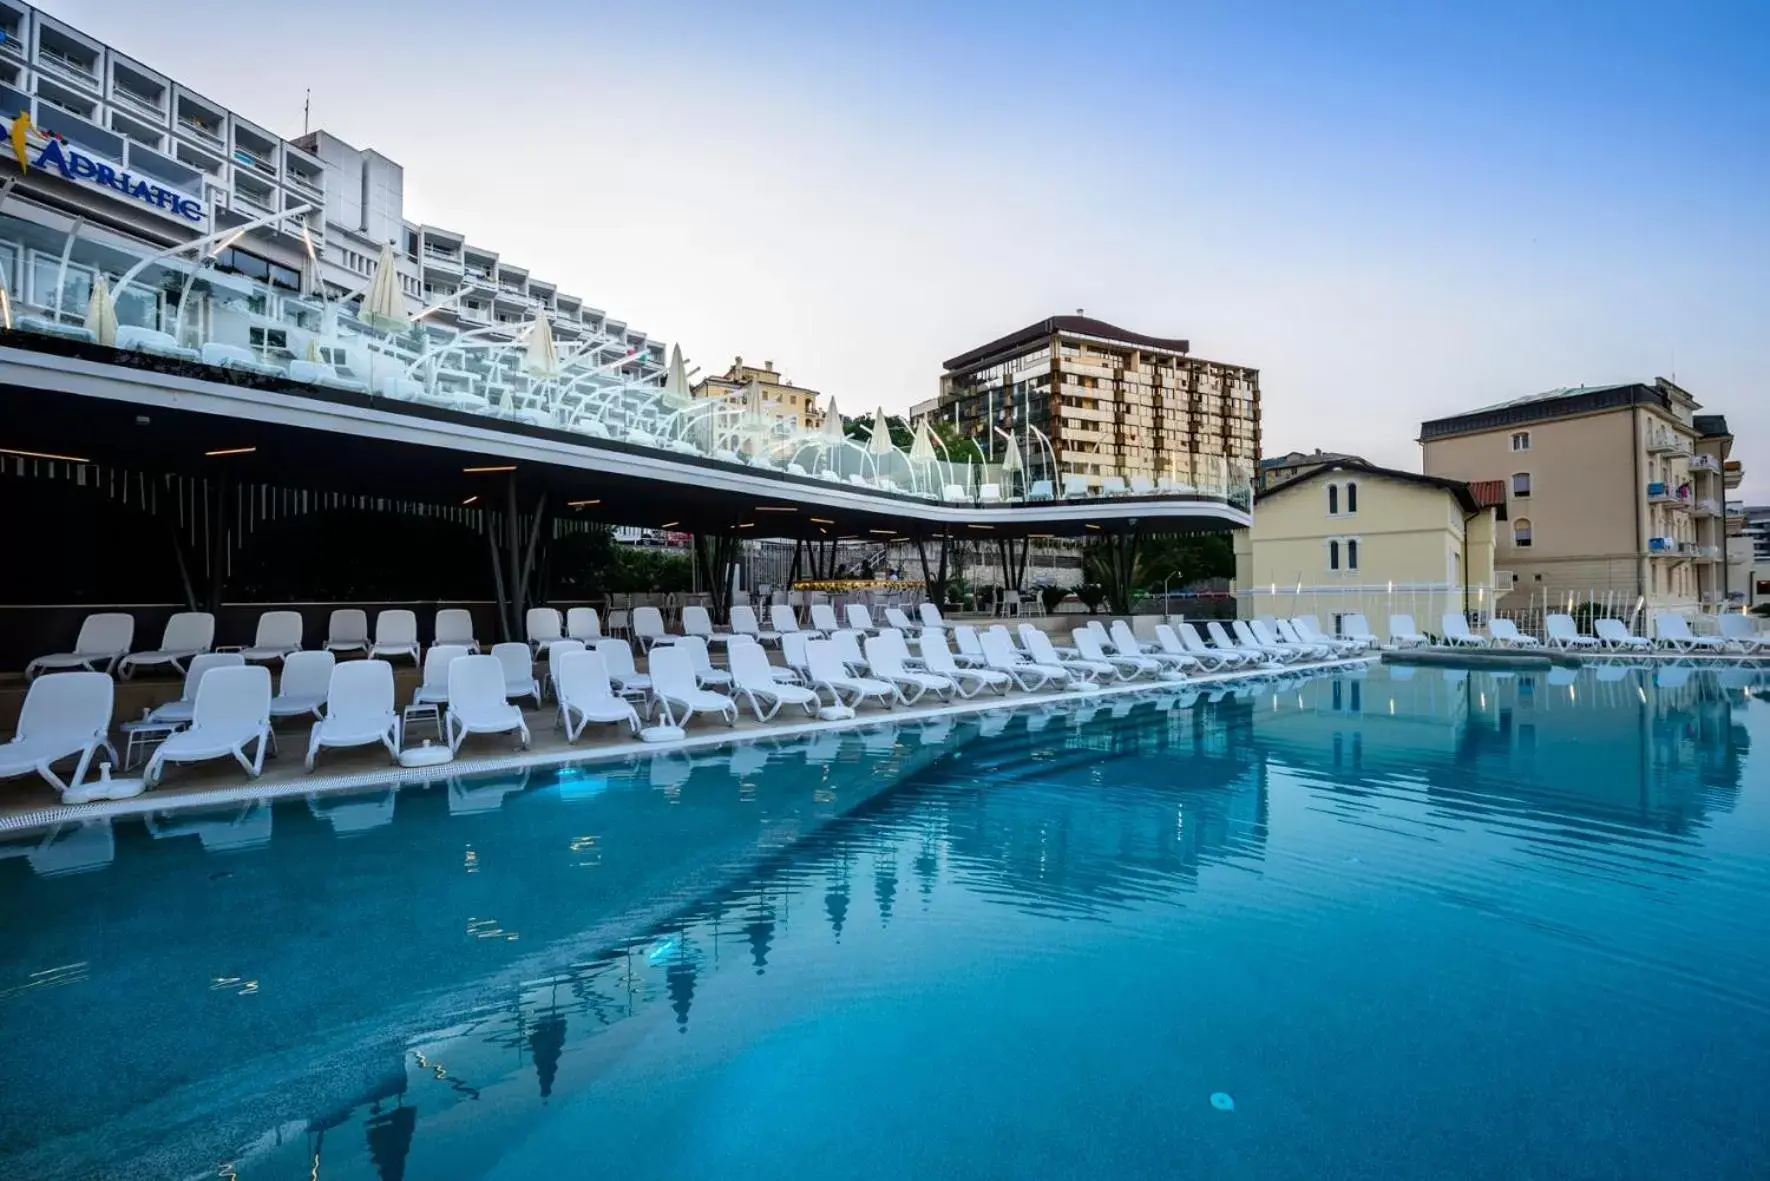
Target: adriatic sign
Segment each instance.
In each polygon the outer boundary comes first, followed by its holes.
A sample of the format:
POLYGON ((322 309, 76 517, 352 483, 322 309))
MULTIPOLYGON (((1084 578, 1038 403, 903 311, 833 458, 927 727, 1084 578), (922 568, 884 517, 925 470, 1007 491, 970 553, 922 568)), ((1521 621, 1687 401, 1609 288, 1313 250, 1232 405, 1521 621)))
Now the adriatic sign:
POLYGON ((13 145, 22 172, 28 173, 30 166, 42 169, 51 165, 66 179, 104 186, 124 196, 195 223, 205 221, 205 210, 200 200, 136 177, 118 166, 93 158, 53 137, 48 138, 32 163, 27 165, 26 141, 29 125, 28 115, 22 113, 15 122, 12 134, 13 145))

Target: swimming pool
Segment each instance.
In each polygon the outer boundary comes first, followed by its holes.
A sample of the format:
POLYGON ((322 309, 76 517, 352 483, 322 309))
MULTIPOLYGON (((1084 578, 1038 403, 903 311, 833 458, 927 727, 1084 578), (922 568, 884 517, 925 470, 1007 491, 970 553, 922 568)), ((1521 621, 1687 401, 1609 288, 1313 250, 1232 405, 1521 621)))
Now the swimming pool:
POLYGON ((1754 674, 1608 668, 1544 675, 1377 668, 1367 673, 933 720, 520 776, 93 825, 40 845, 0 845, 0 1175, 395 1179, 624 1175, 651 1177, 1545 1176, 1760 1177, 1770 1171, 1770 788, 1754 674))

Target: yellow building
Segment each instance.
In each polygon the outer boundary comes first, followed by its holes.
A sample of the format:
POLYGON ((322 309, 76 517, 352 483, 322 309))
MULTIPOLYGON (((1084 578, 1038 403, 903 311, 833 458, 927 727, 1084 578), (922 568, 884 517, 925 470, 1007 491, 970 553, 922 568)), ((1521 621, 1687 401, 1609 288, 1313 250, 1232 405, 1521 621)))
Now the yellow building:
POLYGON ((759 393, 766 413, 789 420, 799 429, 816 429, 822 425, 824 415, 818 404, 820 395, 817 391, 795 385, 776 371, 772 361, 765 361, 761 368, 746 365, 740 355, 723 376, 704 378, 690 389, 694 398, 719 398, 746 406, 753 392, 759 393))
POLYGON ((1373 631, 1387 640, 1387 617, 1398 612, 1412 615, 1421 631, 1439 633, 1443 612, 1463 611, 1477 627, 1493 610, 1496 521, 1504 515, 1504 488, 1499 480, 1476 485, 1347 460, 1318 467, 1257 494, 1252 528, 1235 532, 1237 610, 1242 616, 1315 614, 1324 628, 1337 627, 1342 614, 1364 613, 1373 631))

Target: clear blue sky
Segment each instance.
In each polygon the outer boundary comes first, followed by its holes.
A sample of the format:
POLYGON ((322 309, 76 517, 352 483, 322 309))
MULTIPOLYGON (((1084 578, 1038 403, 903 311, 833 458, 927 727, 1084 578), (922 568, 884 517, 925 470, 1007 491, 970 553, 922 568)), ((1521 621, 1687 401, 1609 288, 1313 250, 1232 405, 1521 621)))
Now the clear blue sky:
POLYGON ((1672 374, 1733 425, 1750 492, 1770 479, 1770 3, 1012 4, 770 5, 314 0, 293 7, 261 0, 58 0, 50 10, 277 131, 299 133, 303 89, 312 87, 314 123, 404 164, 408 216, 458 229, 721 371, 734 355, 773 360, 799 383, 837 394, 850 412, 930 397, 944 358, 1037 318, 1079 308, 1139 332, 1190 337, 1196 353, 1262 369, 1268 453, 1321 445, 1412 468, 1421 419, 1559 385, 1672 374))

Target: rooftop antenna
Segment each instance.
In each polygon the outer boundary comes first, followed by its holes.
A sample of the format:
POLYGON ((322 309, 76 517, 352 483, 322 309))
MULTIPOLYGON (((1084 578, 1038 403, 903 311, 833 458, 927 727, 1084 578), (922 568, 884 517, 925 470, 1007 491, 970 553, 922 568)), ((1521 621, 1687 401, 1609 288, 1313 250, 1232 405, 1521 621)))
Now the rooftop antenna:
POLYGON ((303 136, 305 137, 309 132, 309 123, 311 100, 311 88, 307 88, 304 94, 303 123, 303 136))

